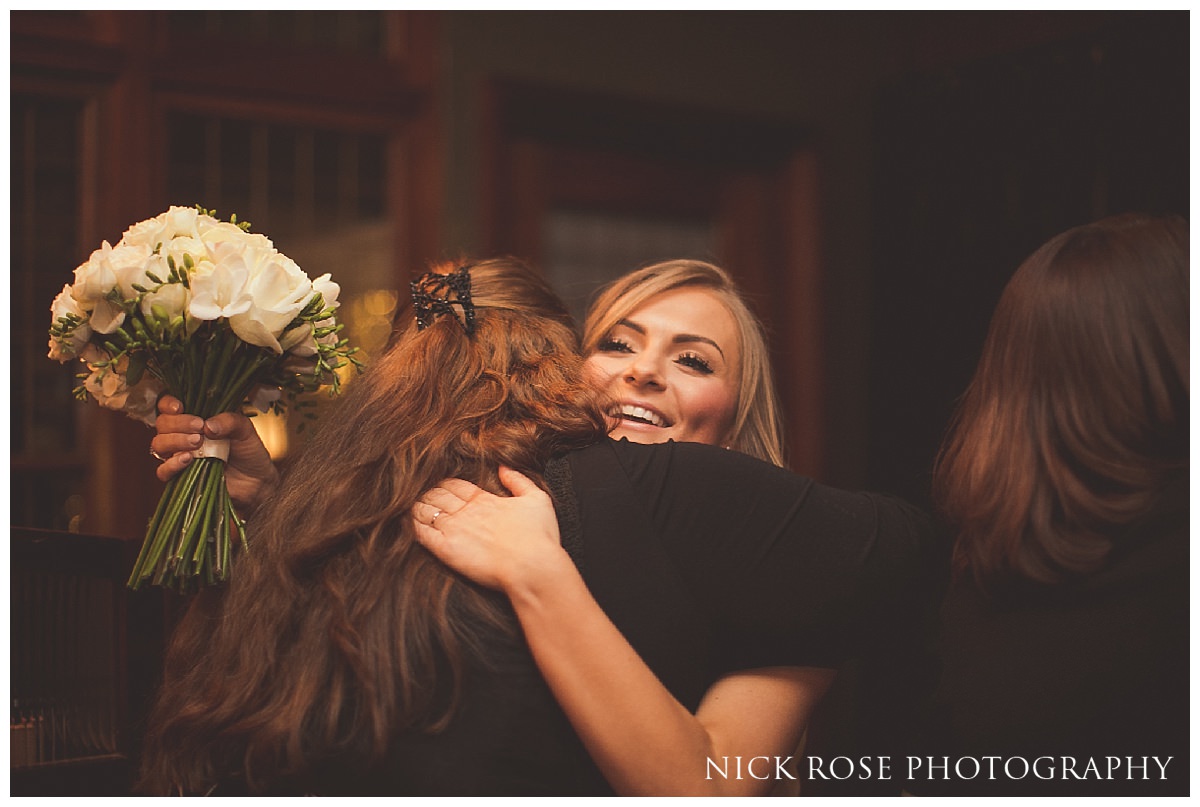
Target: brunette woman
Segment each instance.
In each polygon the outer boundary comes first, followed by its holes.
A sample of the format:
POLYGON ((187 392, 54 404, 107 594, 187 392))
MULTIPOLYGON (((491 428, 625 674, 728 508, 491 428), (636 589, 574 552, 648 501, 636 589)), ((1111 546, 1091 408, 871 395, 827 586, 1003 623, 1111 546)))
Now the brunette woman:
POLYGON ((942 673, 929 714, 927 744, 920 753, 952 760, 946 776, 918 767, 910 787, 917 792, 985 794, 1187 794, 1189 779, 1189 244, 1187 223, 1180 218, 1121 215, 1067 231, 1042 246, 1016 271, 998 304, 977 370, 947 437, 936 472, 936 501, 955 533, 954 580, 944 607, 941 643, 942 673), (969 759, 990 755, 1014 760, 1002 775, 971 777, 969 759), (962 757, 969 762, 960 772, 952 763, 962 757))

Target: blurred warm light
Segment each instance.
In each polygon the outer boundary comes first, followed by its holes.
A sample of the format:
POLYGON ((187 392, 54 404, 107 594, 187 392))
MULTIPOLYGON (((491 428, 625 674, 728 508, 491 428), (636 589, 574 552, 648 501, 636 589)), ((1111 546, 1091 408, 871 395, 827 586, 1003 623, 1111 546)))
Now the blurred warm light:
POLYGON ((385 289, 383 290, 371 290, 362 295, 363 307, 367 313, 375 317, 384 317, 390 319, 398 303, 398 294, 395 290, 385 289))
POLYGON ((395 289, 369 289, 352 296, 339 310, 338 315, 346 323, 346 335, 350 338, 352 346, 358 346, 361 350, 360 358, 367 360, 383 351, 391 333, 394 315, 399 301, 399 295, 395 289))
POLYGON ((267 413, 257 413, 252 417, 251 421, 273 460, 280 460, 286 455, 288 448, 288 432, 286 416, 271 412, 267 413))
MULTIPOLYGON (((397 290, 376 288, 349 294, 343 291, 336 317, 346 326, 340 336, 349 339, 351 345, 361 348, 356 357, 366 365, 383 351, 391 334, 393 320, 400 299, 397 290)), ((289 428, 289 418, 272 413, 259 413, 250 418, 273 460, 281 460, 287 453, 291 444, 300 445, 305 435, 295 428, 289 428)), ((318 423, 333 399, 329 396, 330 386, 324 385, 310 396, 304 396, 311 408, 307 410, 308 416, 316 416, 318 423)), ((352 364, 348 362, 335 371, 343 387, 353 382, 358 373, 352 364)))

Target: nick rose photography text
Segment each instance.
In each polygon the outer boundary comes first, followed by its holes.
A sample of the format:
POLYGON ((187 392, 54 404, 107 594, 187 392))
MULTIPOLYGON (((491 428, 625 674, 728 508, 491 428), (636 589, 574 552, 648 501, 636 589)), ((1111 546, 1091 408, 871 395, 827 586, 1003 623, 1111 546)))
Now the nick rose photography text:
MULTIPOLYGON (((975 757, 906 756, 897 767, 889 756, 852 758, 843 756, 826 759, 814 756, 805 758, 808 779, 840 780, 855 779, 889 780, 900 770, 907 779, 944 780, 1018 780, 1030 777, 1043 780, 1164 780, 1173 757, 1141 756, 1104 756, 1100 757, 1046 756, 1028 757, 991 755, 975 757)), ((706 778, 773 780, 796 779, 793 757, 765 756, 725 756, 715 760, 707 757, 706 778)))

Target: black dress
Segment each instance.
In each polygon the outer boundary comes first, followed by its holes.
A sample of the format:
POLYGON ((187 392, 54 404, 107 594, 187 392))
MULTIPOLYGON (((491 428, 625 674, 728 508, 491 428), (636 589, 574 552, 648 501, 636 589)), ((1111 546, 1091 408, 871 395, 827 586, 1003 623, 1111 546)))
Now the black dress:
MULTIPOLYGON (((835 666, 858 646, 877 613, 903 592, 929 548, 932 527, 923 513, 892 497, 835 490, 738 453, 700 444, 672 443, 647 446, 609 440, 551 463, 547 473, 564 543, 599 604, 668 689, 689 709, 696 709, 705 690, 724 672, 773 665, 835 666)), ((574 795, 611 793, 543 681, 523 643, 492 637, 488 663, 472 665, 463 705, 448 729, 436 735, 408 734, 397 739, 386 765, 327 785, 327 792, 445 795, 574 795)))
POLYGON ((1189 784, 1189 502, 1186 476, 1168 488, 1155 510, 1120 532, 1106 566, 1090 576, 1058 585, 1016 584, 988 596, 966 581, 953 584, 942 609, 941 672, 928 713, 922 742, 913 751, 922 761, 908 787, 917 794, 1187 795, 1189 784), (975 759, 997 755, 994 778, 975 772, 975 759), (929 769, 929 756, 948 767, 929 769))

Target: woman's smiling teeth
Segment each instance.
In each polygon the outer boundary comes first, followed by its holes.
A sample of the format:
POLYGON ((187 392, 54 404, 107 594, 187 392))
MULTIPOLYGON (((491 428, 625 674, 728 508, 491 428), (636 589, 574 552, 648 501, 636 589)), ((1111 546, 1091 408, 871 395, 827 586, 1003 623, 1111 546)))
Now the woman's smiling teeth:
POLYGON ((628 404, 622 404, 619 408, 619 413, 622 418, 636 422, 645 423, 658 427, 664 428, 670 425, 660 414, 652 410, 639 406, 628 404))

